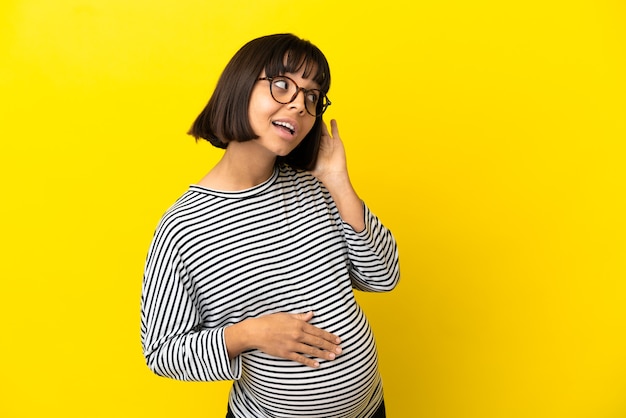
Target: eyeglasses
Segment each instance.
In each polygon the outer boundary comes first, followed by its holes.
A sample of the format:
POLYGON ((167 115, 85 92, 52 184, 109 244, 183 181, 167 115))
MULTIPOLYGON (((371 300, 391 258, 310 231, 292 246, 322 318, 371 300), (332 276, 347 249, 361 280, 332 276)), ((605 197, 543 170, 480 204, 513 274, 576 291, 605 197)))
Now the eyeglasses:
POLYGON ((272 98, 277 102, 283 104, 292 103, 297 97, 300 91, 303 91, 305 100, 305 110, 312 116, 317 117, 321 117, 331 103, 327 96, 320 89, 306 89, 298 86, 294 80, 286 76, 277 76, 275 77, 261 77, 257 80, 268 80, 272 98))

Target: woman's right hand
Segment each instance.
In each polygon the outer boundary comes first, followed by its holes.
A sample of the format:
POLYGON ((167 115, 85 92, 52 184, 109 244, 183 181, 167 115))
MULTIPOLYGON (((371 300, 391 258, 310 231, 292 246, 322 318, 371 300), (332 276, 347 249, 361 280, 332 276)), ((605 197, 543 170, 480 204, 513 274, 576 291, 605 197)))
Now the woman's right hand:
POLYGON ((225 335, 226 345, 231 359, 249 349, 256 349, 273 356, 295 361, 313 368, 319 367, 319 363, 316 359, 334 360, 342 351, 339 345, 341 341, 339 337, 308 323, 313 317, 313 312, 299 314, 277 313, 254 318, 250 318, 239 323, 225 328, 225 335))

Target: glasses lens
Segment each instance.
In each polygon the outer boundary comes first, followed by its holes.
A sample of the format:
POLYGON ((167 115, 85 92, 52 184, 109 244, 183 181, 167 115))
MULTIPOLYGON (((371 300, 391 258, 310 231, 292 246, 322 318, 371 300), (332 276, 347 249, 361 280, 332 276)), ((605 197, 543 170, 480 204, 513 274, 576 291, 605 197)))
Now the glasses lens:
POLYGON ((319 91, 319 98, 316 104, 314 111, 311 111, 311 114, 317 117, 322 115, 325 111, 330 103, 326 95, 319 91))
MULTIPOLYGON (((284 104, 290 103, 295 100, 299 92, 299 88, 294 81, 286 77, 277 76, 272 79, 270 83, 270 91, 273 98, 278 102, 284 104)), ((329 103, 326 96, 318 89, 304 90, 304 99, 307 112, 313 116, 320 116, 325 110, 329 103)))
POLYGON ((305 98, 305 102, 306 108, 309 113, 314 116, 318 116, 318 111, 322 95, 321 91, 316 89, 306 91, 305 98))
POLYGON ((278 102, 284 104, 290 103, 293 97, 297 91, 297 88, 294 82, 287 78, 281 77, 276 77, 272 79, 270 86, 272 97, 278 102))

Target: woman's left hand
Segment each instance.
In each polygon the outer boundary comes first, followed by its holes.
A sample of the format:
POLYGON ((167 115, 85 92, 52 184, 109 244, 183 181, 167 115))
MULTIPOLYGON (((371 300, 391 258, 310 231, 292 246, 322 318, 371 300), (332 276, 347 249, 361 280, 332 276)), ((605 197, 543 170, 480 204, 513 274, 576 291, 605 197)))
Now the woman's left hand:
POLYGON ((311 172, 316 177, 325 184, 337 180, 345 181, 348 175, 345 149, 339 134, 336 120, 332 119, 330 123, 331 130, 330 133, 325 123, 322 124, 322 133, 320 146, 316 166, 311 172))

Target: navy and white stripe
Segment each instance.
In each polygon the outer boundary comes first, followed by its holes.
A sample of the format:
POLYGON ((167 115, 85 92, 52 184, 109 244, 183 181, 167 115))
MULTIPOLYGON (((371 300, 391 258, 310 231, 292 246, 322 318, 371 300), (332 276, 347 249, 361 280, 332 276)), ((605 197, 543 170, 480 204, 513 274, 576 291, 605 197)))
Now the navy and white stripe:
POLYGON ((229 402, 235 416, 262 418, 271 417, 365 418, 371 415, 382 400, 382 387, 377 365, 376 345, 368 321, 354 298, 353 288, 365 291, 383 292, 393 289, 399 280, 398 253, 394 237, 365 206, 366 230, 357 232, 343 222, 329 193, 312 175, 284 166, 277 168, 269 180, 251 189, 235 192, 214 191, 194 185, 166 212, 157 229, 147 258, 142 293, 141 331, 144 354, 149 367, 157 374, 175 379, 199 381, 234 380, 229 402), (249 351, 231 360, 227 356, 223 328, 249 318, 277 312, 304 313, 309 311, 316 313, 310 323, 341 337, 343 353, 333 361, 320 361, 320 368, 314 369, 295 362, 270 356, 257 350, 249 351))

